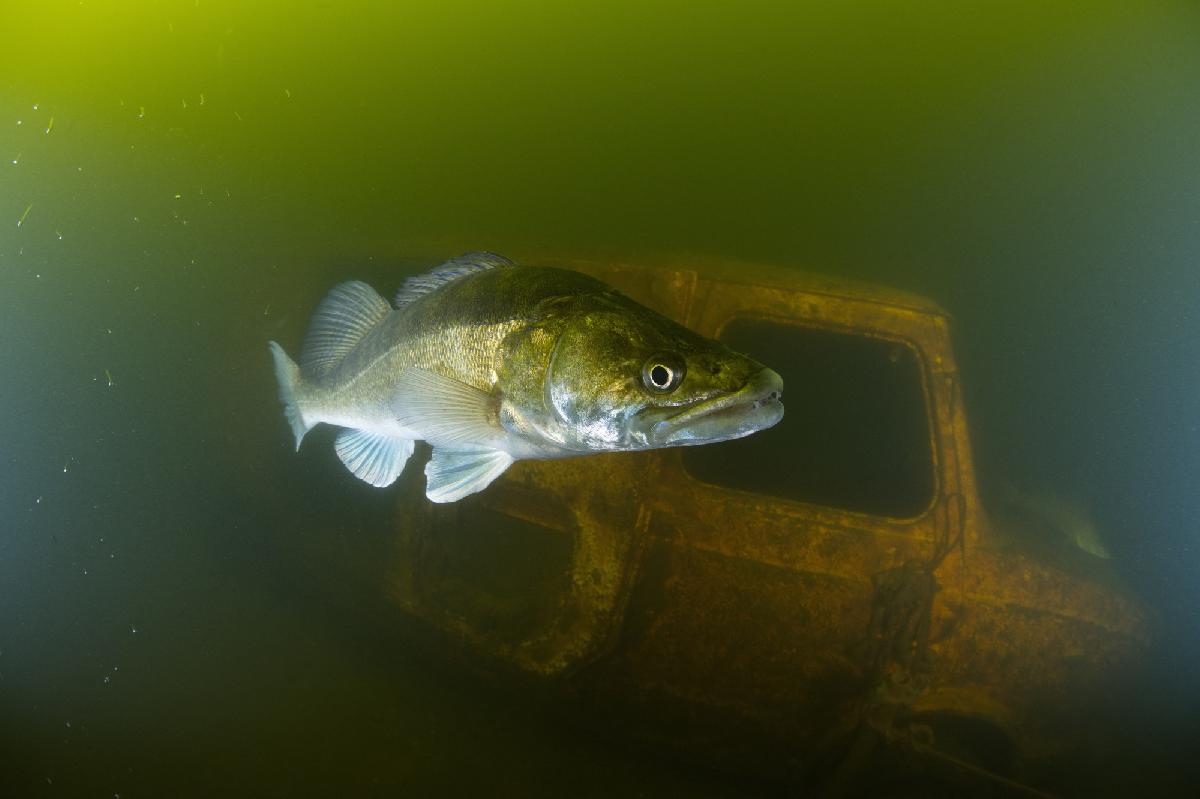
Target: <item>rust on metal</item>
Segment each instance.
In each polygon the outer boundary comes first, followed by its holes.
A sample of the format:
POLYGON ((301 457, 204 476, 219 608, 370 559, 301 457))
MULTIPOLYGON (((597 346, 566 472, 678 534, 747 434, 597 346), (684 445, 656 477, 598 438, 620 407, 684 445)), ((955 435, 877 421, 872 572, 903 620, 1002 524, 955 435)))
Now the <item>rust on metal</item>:
MULTIPOLYGON (((499 663, 673 714, 744 722, 771 734, 798 757, 794 777, 827 755, 836 740, 850 753, 828 771, 836 784, 871 739, 1006 781, 1063 746, 1065 720, 1099 694, 1147 645, 1151 626, 1143 608, 1098 570, 1063 568, 996 539, 980 502, 948 314, 926 298, 881 287, 747 264, 681 261, 646 265, 568 262, 707 336, 788 330, 833 354, 861 347, 901 387, 889 364, 911 376, 912 391, 902 412, 916 421, 896 435, 914 455, 879 476, 864 467, 870 489, 842 504, 836 485, 790 457, 808 441, 758 436, 772 489, 727 480, 707 461, 680 450, 517 464, 489 492, 451 508, 431 508, 417 492, 404 495, 397 513, 397 541, 387 589, 400 607, 499 663), (942 728, 974 724, 1012 751, 985 763, 963 763, 938 745, 942 728), (812 482, 811 495, 787 492, 812 482), (515 576, 500 586, 495 571, 515 576)), ((819 374, 795 374, 767 359, 785 378, 786 425, 807 406, 827 388, 819 374)), ((826 458, 853 471, 855 458, 831 448, 826 458)))

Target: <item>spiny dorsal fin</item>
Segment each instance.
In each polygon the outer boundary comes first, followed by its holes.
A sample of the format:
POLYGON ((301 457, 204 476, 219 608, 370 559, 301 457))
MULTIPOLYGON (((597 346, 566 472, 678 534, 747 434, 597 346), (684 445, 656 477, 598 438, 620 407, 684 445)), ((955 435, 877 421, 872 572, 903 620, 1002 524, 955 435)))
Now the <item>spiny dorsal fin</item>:
POLYGON ((489 252, 468 252, 451 259, 425 274, 408 278, 401 287, 395 297, 395 306, 399 308, 439 289, 447 284, 467 275, 489 269, 514 266, 513 262, 504 256, 489 252))
POLYGON ((387 302, 370 286, 360 281, 351 281, 336 285, 322 301, 313 315, 300 357, 300 368, 307 378, 317 378, 333 369, 391 309, 387 302))

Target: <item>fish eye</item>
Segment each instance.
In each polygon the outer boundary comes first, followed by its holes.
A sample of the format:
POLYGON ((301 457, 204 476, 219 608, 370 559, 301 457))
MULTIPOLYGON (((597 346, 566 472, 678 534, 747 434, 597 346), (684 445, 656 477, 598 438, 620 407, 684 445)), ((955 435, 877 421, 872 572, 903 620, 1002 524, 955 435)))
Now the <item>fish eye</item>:
POLYGON ((675 390, 682 381, 686 371, 684 363, 677 355, 663 353, 653 356, 644 363, 642 370, 642 382, 646 389, 653 393, 668 393, 675 390))

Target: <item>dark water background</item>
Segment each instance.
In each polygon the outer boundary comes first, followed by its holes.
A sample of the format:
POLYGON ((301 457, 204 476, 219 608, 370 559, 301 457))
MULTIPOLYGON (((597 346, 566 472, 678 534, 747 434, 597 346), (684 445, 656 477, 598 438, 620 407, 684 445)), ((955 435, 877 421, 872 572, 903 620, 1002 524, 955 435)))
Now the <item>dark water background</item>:
POLYGON ((248 795, 361 792, 736 796, 759 789, 720 781, 566 730, 536 702, 439 668, 315 573, 313 551, 353 560, 382 545, 391 502, 347 475, 324 445, 294 456, 274 399, 264 341, 276 336, 295 351, 307 313, 331 283, 357 276, 387 290, 424 259, 483 247, 520 257, 558 253, 596 258, 686 252, 745 258, 882 282, 933 296, 952 312, 981 479, 1048 485, 1093 506, 1117 569, 1161 616, 1163 629, 1143 695, 1131 699, 1151 787, 1181 793, 1194 774, 1200 694, 1200 491, 1200 14, 1193 3, 862 3, 783 11, 783 5, 462 3, 4 2, 0 49, 0 792, 10 795, 248 795))

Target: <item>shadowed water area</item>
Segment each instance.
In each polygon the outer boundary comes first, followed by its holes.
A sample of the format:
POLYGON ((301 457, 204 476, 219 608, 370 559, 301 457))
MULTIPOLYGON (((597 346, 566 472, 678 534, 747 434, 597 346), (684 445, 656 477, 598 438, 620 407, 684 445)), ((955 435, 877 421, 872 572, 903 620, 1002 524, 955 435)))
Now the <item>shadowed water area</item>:
MULTIPOLYGON (((931 297, 948 311, 984 501, 1006 484, 1046 487, 1087 506, 1111 556, 1103 568, 1151 611, 1155 638, 1129 693, 1086 723, 1117 735, 1121 756, 1074 768, 1053 786, 1058 795, 1185 795, 1194 781, 1200 686, 1200 492, 1200 268, 1200 15, 1190 3, 922 3, 788 8, 766 5, 263 3, 135 1, 8 3, 0 36, 0 794, 15 796, 311 795, 772 796, 789 789, 758 774, 721 770, 624 738, 624 718, 593 720, 544 686, 472 659, 400 612, 374 566, 394 556, 400 490, 367 487, 335 459, 330 428, 313 430, 298 455, 279 408, 266 341, 297 351, 310 313, 332 284, 360 278, 390 297, 403 278, 467 250, 488 249, 521 259, 734 258, 880 283, 931 297)), ((844 436, 879 447, 885 471, 871 474, 868 510, 904 517, 925 502, 933 484, 898 453, 912 442, 848 428, 844 436)), ((755 450, 697 451, 687 467, 702 478, 779 496, 784 473, 830 461, 817 446, 754 476, 755 450)), ((482 550, 469 567, 479 581, 531 596, 555 580, 513 553, 482 550)), ((878 420, 920 404, 900 380, 885 387, 895 404, 856 394, 847 370, 837 404, 878 420)), ((796 362, 799 371, 897 357, 821 339, 796 362)), ((853 463, 814 476, 804 502, 846 497, 853 463)), ((805 374, 783 372, 787 413, 834 414, 805 395, 805 374)), ((539 613, 535 598, 492 620, 501 631, 539 613)), ((781 337, 754 354, 770 365, 796 348, 781 337)))

